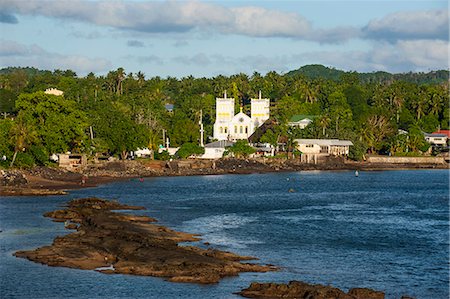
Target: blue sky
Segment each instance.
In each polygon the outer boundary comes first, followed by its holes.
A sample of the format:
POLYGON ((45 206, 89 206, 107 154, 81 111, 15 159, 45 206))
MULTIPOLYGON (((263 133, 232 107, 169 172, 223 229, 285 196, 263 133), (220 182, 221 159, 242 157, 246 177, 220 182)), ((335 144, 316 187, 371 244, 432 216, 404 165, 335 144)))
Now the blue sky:
POLYGON ((447 1, 397 1, 393 0, 359 1, 318 0, 314 1, 164 1, 1 0, 0 5, 0 67, 15 66, 31 66, 42 69, 72 69, 82 76, 90 72, 102 74, 122 66, 128 72, 142 71, 148 76, 168 76, 181 77, 191 75, 197 77, 235 74, 241 72, 251 74, 256 71, 264 74, 269 71, 286 72, 307 64, 322 64, 341 69, 369 72, 376 71, 402 72, 417 71, 426 71, 449 68, 449 17, 447 1))

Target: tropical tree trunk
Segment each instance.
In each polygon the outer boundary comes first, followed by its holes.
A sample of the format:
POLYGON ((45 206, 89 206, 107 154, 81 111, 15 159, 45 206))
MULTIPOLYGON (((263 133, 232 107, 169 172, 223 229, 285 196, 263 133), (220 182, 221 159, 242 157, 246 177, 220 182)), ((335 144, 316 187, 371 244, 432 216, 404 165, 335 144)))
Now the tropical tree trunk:
POLYGON ((122 160, 126 160, 127 156, 128 156, 128 152, 125 150, 124 149, 121 153, 121 158, 122 160))
POLYGON ((17 149, 14 153, 13 158, 10 164, 10 168, 11 167, 13 166, 16 159, 16 157, 18 153, 17 149))

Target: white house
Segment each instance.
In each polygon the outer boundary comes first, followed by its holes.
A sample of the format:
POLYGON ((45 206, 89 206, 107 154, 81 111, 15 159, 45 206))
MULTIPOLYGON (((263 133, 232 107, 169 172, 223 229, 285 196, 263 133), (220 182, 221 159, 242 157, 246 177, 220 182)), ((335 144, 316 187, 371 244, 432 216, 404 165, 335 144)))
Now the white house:
POLYGON ((431 145, 444 146, 447 144, 448 137, 446 134, 442 133, 434 133, 430 134, 426 133, 423 135, 425 136, 425 140, 431 144, 431 145))
POLYGON ((216 98, 216 121, 214 125, 214 129, 213 138, 219 140, 233 140, 246 139, 270 117, 270 99, 265 98, 261 98, 261 91, 258 99, 251 99, 251 117, 250 117, 242 112, 242 106, 239 113, 235 115, 234 104, 235 106, 235 98, 227 98, 227 95, 225 91, 224 98, 216 98))
POLYGON ((137 157, 139 158, 144 157, 150 157, 152 153, 152 152, 153 151, 148 148, 141 148, 143 149, 138 148, 135 152, 131 154, 133 154, 137 157))
POLYGON ((62 96, 64 93, 64 92, 55 88, 49 88, 44 91, 45 94, 49 94, 58 96, 62 96))
POLYGON ((307 126, 312 123, 315 116, 307 115, 295 115, 291 117, 288 123, 289 126, 294 127, 300 127, 298 128, 303 129, 307 126))
POLYGON ((330 155, 337 156, 345 156, 349 154, 349 147, 354 145, 352 142, 347 140, 329 139, 296 139, 295 142, 297 142, 297 149, 303 153, 301 154, 312 154, 328 156, 330 155))
POLYGON ((217 141, 204 145, 205 153, 201 156, 198 158, 207 159, 217 159, 222 158, 225 151, 227 147, 231 146, 235 143, 227 140, 219 140, 221 141, 217 141))

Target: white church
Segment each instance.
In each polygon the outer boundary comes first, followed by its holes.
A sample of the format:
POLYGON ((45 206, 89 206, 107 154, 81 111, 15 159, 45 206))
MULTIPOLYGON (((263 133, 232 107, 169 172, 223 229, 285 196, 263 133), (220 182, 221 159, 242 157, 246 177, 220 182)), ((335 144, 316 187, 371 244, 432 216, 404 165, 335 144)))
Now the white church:
POLYGON ((239 113, 235 114, 235 98, 227 98, 226 91, 223 98, 216 98, 216 121, 214 125, 214 131, 213 138, 219 140, 228 140, 233 141, 241 139, 246 139, 254 133, 256 129, 262 125, 270 116, 270 99, 266 98, 261 98, 261 92, 259 92, 259 98, 255 99, 251 98, 251 117, 243 113, 241 108, 239 113))

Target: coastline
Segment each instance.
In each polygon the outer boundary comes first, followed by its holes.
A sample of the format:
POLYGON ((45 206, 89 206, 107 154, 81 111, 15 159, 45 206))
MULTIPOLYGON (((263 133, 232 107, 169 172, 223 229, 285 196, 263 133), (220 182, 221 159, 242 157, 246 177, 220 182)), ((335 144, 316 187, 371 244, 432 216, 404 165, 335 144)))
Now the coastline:
POLYGON ((422 163, 406 164, 375 163, 347 161, 343 159, 328 159, 322 163, 314 164, 303 163, 296 159, 263 159, 247 159, 193 160, 161 161, 152 161, 144 160, 111 162, 90 165, 81 172, 72 172, 60 168, 38 167, 27 170, 15 170, 1 171, 4 180, 0 182, 0 196, 33 196, 62 195, 67 194, 68 190, 93 187, 103 184, 134 178, 209 175, 238 174, 267 173, 297 171, 339 171, 343 170, 376 171, 426 169, 449 169, 449 164, 426 164, 422 163))
MULTIPOLYGON (((394 182, 398 181, 391 178, 400 178, 399 182, 405 182, 406 184, 404 187, 411 185, 410 181, 415 181, 410 179, 419 176, 418 180, 417 181, 424 182, 424 184, 426 184, 425 182, 436 182, 428 178, 432 176, 437 177, 447 177, 448 179, 448 173, 443 171, 413 171, 407 172, 409 171, 403 172, 404 171, 384 172, 376 173, 378 172, 371 172, 373 173, 368 172, 360 177, 359 179, 357 178, 353 178, 353 172, 347 171, 343 172, 339 171, 334 171, 330 172, 316 172, 306 173, 302 174, 301 172, 297 173, 287 173, 283 174, 283 173, 271 175, 263 175, 241 176, 223 176, 211 177, 209 180, 208 177, 195 177, 189 178, 183 179, 185 178, 171 179, 164 179, 160 180, 158 179, 152 180, 154 179, 149 179, 147 183, 146 183, 142 185, 151 186, 155 184, 158 189, 162 186, 168 186, 166 185, 167 183, 174 184, 179 184, 176 182, 179 182, 183 188, 187 187, 188 186, 193 186, 192 191, 196 192, 198 184, 203 184, 201 183, 206 182, 212 189, 210 190, 214 190, 214 186, 215 182, 220 181, 230 182, 239 183, 239 185, 232 185, 235 186, 235 190, 240 190, 246 184, 248 184, 248 181, 251 180, 255 179, 255 182, 258 182, 257 185, 252 185, 255 186, 264 186, 271 185, 270 182, 275 182, 277 181, 284 186, 289 186, 293 183, 291 182, 286 182, 286 177, 295 177, 309 179, 307 180, 301 180, 303 181, 302 186, 313 186, 316 184, 305 183, 307 182, 311 182, 311 179, 315 181, 322 182, 321 178, 326 177, 330 177, 335 178, 334 183, 329 185, 321 184, 326 188, 323 190, 327 190, 333 192, 331 193, 332 195, 335 191, 343 191, 348 190, 352 190, 352 188, 346 188, 350 186, 364 185, 369 186, 369 190, 373 187, 371 183, 367 184, 368 183, 366 182, 371 182, 371 178, 375 177, 378 178, 384 177, 385 175, 389 176, 392 175, 392 177, 388 177, 389 179, 383 181, 388 183, 393 182, 394 189, 398 191, 398 195, 404 194, 404 197, 400 198, 394 195, 395 196, 390 196, 390 190, 389 190, 385 193, 389 196, 390 200, 389 202, 398 202, 402 204, 399 208, 398 211, 399 213, 403 213, 404 208, 403 207, 407 206, 410 204, 408 200, 404 200, 401 198, 406 198, 411 197, 411 196, 401 191, 405 190, 409 190, 407 188, 395 189, 399 186, 394 182), (336 185, 335 183, 340 181, 343 175, 345 177, 350 181, 354 183, 350 185, 346 184, 342 184, 345 189, 343 190, 339 187, 338 190, 336 190, 332 187, 330 189, 330 186, 337 186, 336 185), (281 179, 279 180, 274 180, 274 177, 278 177, 281 179), (361 182, 365 182, 367 183, 361 184, 359 183, 361 182), (192 183, 192 182, 198 182, 193 184, 192 183), (413 175, 410 178, 409 175, 413 175), (403 179, 405 177, 408 179, 403 179), (260 182, 263 182, 262 185, 260 182)), ((193 199, 190 204, 187 204, 183 201, 181 204, 176 201, 181 197, 177 196, 166 196, 169 195, 165 192, 163 192, 160 197, 155 198, 155 202, 159 202, 158 204, 154 205, 152 205, 154 210, 161 215, 164 215, 163 217, 155 215, 159 215, 158 214, 154 214, 157 218, 163 219, 172 211, 176 213, 173 217, 167 218, 164 221, 168 228, 169 227, 173 226, 172 227, 180 229, 182 231, 197 233, 201 233, 204 234, 205 230, 196 230, 197 227, 201 227, 203 225, 209 225, 207 224, 211 221, 207 219, 210 219, 214 221, 215 218, 202 218, 206 220, 207 221, 202 220, 201 222, 196 221, 188 222, 188 225, 186 225, 178 226, 176 221, 174 222, 170 222, 172 221, 167 222, 167 219, 180 219, 175 215, 181 215, 187 212, 185 211, 187 210, 174 209, 170 208, 166 210, 162 210, 161 207, 165 206, 174 207, 187 207, 185 208, 200 206, 205 206, 204 211, 208 211, 210 209, 209 205, 206 205, 201 203, 197 203, 197 196, 193 197, 193 199), (168 201, 166 202, 165 200, 161 201, 158 199, 165 198, 169 198, 172 197, 172 201, 168 201)), ((344 291, 348 291, 348 288, 343 287, 343 285, 347 286, 364 286, 371 287, 377 290, 385 290, 388 294, 392 294, 393 290, 396 292, 396 289, 391 286, 389 287, 391 288, 384 288, 383 286, 375 285, 370 285, 372 284, 365 285, 364 281, 362 281, 362 283, 357 282, 356 284, 354 280, 352 281, 354 282, 347 284, 342 284, 342 282, 337 282, 332 279, 328 278, 332 275, 328 275, 327 277, 322 280, 322 279, 313 279, 308 276, 303 277, 299 276, 291 277, 293 278, 287 277, 287 279, 280 280, 282 279, 276 279, 277 276, 269 276, 271 277, 275 277, 275 279, 269 279, 264 282, 273 281, 279 284, 280 283, 286 283, 292 279, 296 279, 303 280, 310 283, 323 283, 327 281, 331 281, 330 284, 336 286, 334 287, 339 287, 344 288, 344 291)), ((265 208, 260 211, 259 210, 259 214, 251 215, 252 214, 247 214, 248 210, 242 211, 240 211, 240 206, 236 206, 236 209, 232 210, 227 210, 223 212, 223 214, 236 213, 243 213, 237 215, 248 216, 255 216, 255 218, 259 218, 261 222, 255 222, 254 228, 257 228, 254 230, 249 232, 246 236, 249 236, 246 238, 241 240, 245 240, 244 243, 247 239, 252 240, 253 235, 254 237, 254 232, 257 231, 261 231, 259 223, 260 224, 264 224, 264 223, 269 220, 266 218, 276 218, 274 217, 266 217, 264 216, 271 215, 273 214, 267 214, 265 208)), ((273 247, 268 247, 269 243, 265 241, 269 241, 271 238, 269 234, 269 239, 265 240, 263 238, 262 243, 266 245, 249 245, 252 246, 256 246, 257 248, 260 246, 264 246, 263 249, 265 251, 254 251, 259 253, 252 254, 252 252, 240 252, 244 255, 250 255, 258 257, 260 257, 267 262, 275 265, 279 265, 282 270, 285 265, 285 264, 277 262, 277 258, 272 258, 271 255, 265 255, 264 252, 269 252, 267 253, 273 252, 278 250, 273 249, 278 247, 278 245, 273 247)), ((294 206, 292 206, 292 200, 286 200, 282 206, 279 206, 280 202, 281 201, 273 200, 270 201, 274 203, 273 204, 268 210, 272 211, 276 211, 276 215, 284 216, 287 215, 292 215, 292 212, 287 211, 282 214, 277 214, 280 212, 277 211, 283 211, 284 209, 285 208, 297 210, 299 207, 304 206, 304 201, 305 200, 301 199, 298 201, 298 205, 294 206)), ((45 211, 50 211, 54 210, 55 199, 57 200, 56 204, 59 205, 63 204, 66 201, 63 199, 68 197, 58 197, 56 198, 48 197, 46 198, 32 198, 32 202, 39 203, 40 206, 42 202, 42 204, 45 205, 50 205, 50 208, 40 209, 39 215, 40 215, 45 211)), ((341 202, 341 200, 349 195, 346 192, 336 192, 336 195, 334 195, 328 197, 329 199, 326 204, 323 205, 324 206, 324 210, 328 209, 329 203, 341 202), (341 197, 336 198, 335 196, 339 196, 339 194, 337 193, 341 193, 341 197)), ((145 202, 149 201, 144 197, 142 198, 137 201, 132 201, 134 197, 132 192, 128 192, 125 194, 128 194, 126 198, 122 198, 129 204, 131 204, 141 206, 146 206, 145 202)), ((10 208, 15 206, 19 207, 21 205, 29 203, 30 201, 25 198, 22 198, 22 200, 5 200, 3 203, 8 204, 6 211, 9 210, 14 210, 10 208)), ((350 197, 354 199, 354 200, 349 203, 356 204, 355 209, 361 211, 365 210, 367 209, 360 205, 361 204, 360 197, 361 196, 350 196, 350 197)), ((212 216, 216 215, 220 212, 222 199, 217 201, 216 209, 215 209, 207 214, 202 213, 201 211, 201 216, 212 216)), ((269 188, 272 190, 281 190, 282 193, 290 199, 293 199, 299 197, 296 195, 291 196, 293 195, 286 194, 287 187, 283 187, 282 189, 278 189, 278 187, 275 187, 275 189, 269 188)), ((260 197, 256 196, 252 197, 252 201, 250 203, 252 204, 245 203, 245 206, 251 208, 260 201, 257 199, 260 197)), ((314 202, 308 203, 308 205, 315 206, 318 204, 322 205, 323 202, 322 201, 323 197, 319 195, 314 202)), ((20 238, 23 238, 19 236, 18 242, 17 242, 20 246, 15 245, 15 250, 20 249, 26 249, 31 248, 31 246, 24 247, 20 242, 22 242, 20 238)), ((244 286, 248 286, 250 283, 250 281, 243 279, 244 280, 239 280, 239 288, 243 288, 244 286)), ((290 254, 290 258, 284 260, 288 260, 287 265, 289 265, 289 260, 294 260, 291 258, 296 256, 300 256, 299 254, 296 254, 294 250, 289 250, 290 254)), ((380 223, 384 221, 384 219, 383 215, 387 215, 386 214, 382 214, 374 215, 374 213, 370 213, 375 217, 371 219, 381 219, 380 223)), ((414 295, 416 293, 415 292, 408 289, 403 288, 401 291, 401 294, 410 294, 414 295)), ((417 238, 409 238, 412 242, 409 247, 413 252, 415 247, 416 242, 417 238)), ((119 185, 115 184, 110 185, 107 189, 112 188, 111 190, 115 189, 120 190, 120 186, 124 184, 122 183, 117 184, 119 185)), ((417 199, 415 203, 419 203, 419 207, 421 204, 421 202, 427 202, 427 200, 425 200, 419 196, 412 196, 417 199)), ((359 194, 367 193, 368 195, 366 199, 367 199, 373 196, 374 194, 370 192, 366 192, 367 188, 366 190, 360 190, 363 191, 359 194)), ((30 220, 28 224, 24 224, 27 225, 25 226, 32 227, 34 221, 32 217, 27 216, 30 220)), ((314 209, 310 211, 312 213, 309 215, 315 215, 320 214, 323 212, 314 209)), ((288 236, 283 234, 278 242, 273 243, 277 244, 281 241, 286 240, 288 236)), ((311 265, 308 267, 302 265, 302 263, 298 264, 299 269, 302 269, 303 267, 312 269, 318 269, 313 267, 310 268, 311 265)), ((357 237, 355 241, 357 242, 355 246, 358 246, 364 242, 357 237)), ((387 245, 380 248, 377 248, 382 252, 388 248, 393 248, 389 245, 388 247, 387 245)), ((130 181, 131 185, 135 186, 140 184, 138 180, 133 180, 133 182, 130 181)), ((88 189, 86 194, 89 195, 93 195, 90 191, 95 192, 98 190, 94 189, 88 189)), ((276 229, 271 230, 271 234, 274 230, 276 235, 279 235, 280 230, 278 230, 278 227, 273 227, 276 229)), ((300 214, 301 217, 305 216, 305 210, 304 212, 302 208, 301 212, 297 213, 297 212, 294 213, 298 215, 300 214)), ((315 193, 317 189, 314 186, 313 188, 309 188, 309 192, 315 193)), ((31 208, 28 213, 28 215, 33 214, 35 214, 35 209, 31 208)), ((296 233, 295 232, 293 236, 300 236, 305 235, 304 233, 300 232, 296 233)), ((418 187, 415 191, 415 192, 419 191, 424 190, 423 187, 424 185, 419 185, 422 187, 418 187)), ((198 218, 199 214, 195 215, 194 215, 188 219, 184 219, 187 220, 194 219, 198 218)), ((38 244, 39 240, 33 247, 39 247, 43 245, 44 243, 39 243, 38 244)), ((415 210, 410 208, 411 207, 410 205, 407 209, 412 213, 416 213, 415 210)), ((236 286, 234 283, 232 291, 234 292, 239 290, 236 286)), ((235 237, 236 236, 243 236, 245 235, 241 235, 239 231, 234 232, 235 237)), ((375 208, 370 201, 370 203, 366 201, 367 202, 364 202, 370 204, 366 207, 372 208, 375 208)), ((307 227, 309 223, 308 220, 312 218, 308 217, 304 219, 308 222, 306 222, 305 223, 307 227)), ((211 241, 210 237, 205 237, 205 241, 206 241, 210 242, 211 241)), ((237 218, 222 218, 228 221, 237 218)), ((206 203, 209 199, 208 195, 204 198, 206 203)), ((236 199, 235 202, 239 202, 239 196, 235 196, 236 199)), ((392 215, 389 213, 391 213, 390 209, 386 209, 387 214, 392 215)), ((397 239, 396 234, 390 234, 392 233, 389 234, 394 236, 393 240, 397 239)), ((222 198, 228 198, 226 192, 223 193, 224 197, 222 198)), ((444 203, 445 205, 445 201, 443 202, 440 198, 437 198, 440 203, 444 203)), ((289 225, 291 223, 288 219, 284 222, 289 225)), ((348 219, 349 223, 353 223, 354 219, 348 219)), ((323 238, 323 234, 317 234, 320 236, 319 239, 320 240, 323 238)), ((252 280, 255 281, 264 281, 261 279, 256 279, 256 278, 252 280)), ((405 245, 400 245, 400 250, 403 250, 404 246, 405 245)), ((50 274, 52 274, 53 270, 49 270, 43 269, 43 271, 51 271, 50 274)), ((293 231, 301 231, 301 230, 294 228, 293 227, 293 231)), ((259 240, 258 234, 257 236, 256 234, 255 239, 255 240, 259 240)), ((370 266, 366 265, 362 267, 364 272, 364 267, 370 268, 368 267, 370 266)), ((173 284, 175 288, 179 286, 179 284, 173 284)), ((17 225, 19 228, 23 225, 21 223, 17 225)), ((50 244, 50 238, 45 244, 50 244)), ((395 298, 400 298, 399 292, 395 294, 399 294, 395 298)), ((442 185, 443 180, 441 178, 439 181, 442 185)), ((204 194, 208 194, 209 190, 202 193, 204 194)), ((347 215, 347 212, 342 212, 344 213, 340 215, 347 215)), ((237 248, 232 245, 228 247, 231 248, 237 248)), ((423 214, 426 216, 428 212, 425 211, 423 214)), ((420 279, 419 276, 414 276, 412 276, 417 278, 415 279, 420 279)), ((275 195, 269 197, 276 199, 275 195)), ((408 225, 407 225, 406 224, 407 229, 412 227, 408 225)), ((308 252, 306 251, 310 249, 307 247, 304 252, 308 252)), ((214 242, 211 242, 213 245, 211 246, 216 246, 214 242)), ((326 270, 326 265, 330 264, 328 263, 324 263, 326 270)), ((383 204, 382 206, 390 206, 390 204, 386 205, 383 204)), ((322 241, 320 241, 319 240, 318 244, 322 244, 322 241)), ((258 213, 258 208, 255 208, 256 212, 258 213)), ((374 230, 379 231, 378 228, 374 228, 374 230)), ((292 240, 301 240, 298 238, 296 238, 292 240)), ((367 219, 365 218, 363 219, 360 220, 366 221, 367 219)), ((228 290, 228 294, 231 294, 231 291, 228 290)), ((277 219, 276 221, 271 223, 278 223, 277 219)), ((367 226, 371 226, 373 224, 367 224, 367 226)), ((359 236, 359 232, 354 235, 359 236)), ((331 254, 329 255, 331 256, 335 256, 337 255, 331 254)), ((353 224, 351 224, 352 229, 354 228, 353 224)), ((419 274, 423 271, 417 271, 419 274)), ((411 279, 412 280, 404 280, 407 281, 415 281, 411 279)), ((440 298, 440 296, 435 296, 436 298, 440 298)), ((273 184, 273 186, 277 186, 277 184, 273 184)), ((234 205, 234 203, 230 203, 230 205, 234 205)), ((332 208, 334 212, 336 208, 332 208)), ((345 268, 347 264, 343 264, 345 268)), ((73 279, 74 283, 77 279, 73 279)), ((182 289, 183 287, 181 286, 178 288, 182 289)), ((270 194, 272 193, 266 193, 266 191, 263 193, 270 194)), ((300 197, 302 192, 299 192, 300 197)), ((409 217, 404 218, 409 220, 409 217)), ((308 191, 305 189, 301 191, 308 191)), ((5 231, 6 235, 9 233, 5 231)), ((358 214, 361 215, 367 215, 365 214, 358 214)), ((301 255, 301 256, 307 256, 308 255, 301 255)), ((180 292, 184 292, 184 289, 181 291, 180 292)), ((382 203, 385 200, 381 200, 382 203)), ((394 225, 395 228, 398 225, 394 225)), ((264 231, 262 234, 266 234, 264 231)), ((284 255, 280 256, 284 258, 284 255)), ((314 262, 310 263, 314 265, 314 262)), ((392 269, 393 272, 396 269, 392 269)), ((388 298, 392 298, 394 297, 386 297, 388 298)), ((337 207, 333 205, 332 207, 337 207)), ((272 229, 272 227, 270 227, 268 228, 272 229)), ((370 248, 369 250, 369 255, 370 253, 370 248)), ((214 191, 211 193, 214 194, 214 191)), ((351 259, 354 260, 358 260, 356 259, 351 259)), ((381 201, 377 201, 375 202, 379 202, 381 201)), ((151 216, 153 215, 149 215, 147 216, 151 216)), ((371 222, 373 221, 369 221, 369 223, 371 222)), ((307 240, 308 244, 311 244, 308 242, 307 240)), ((394 262, 396 261, 398 260, 394 260, 394 262)), ((360 264, 364 264, 366 263, 362 263, 360 264)), ((430 263, 430 265, 434 265, 432 264, 430 263)), ((294 274, 297 272, 293 272, 294 274)), ((340 277, 340 275, 336 276, 340 277)), ((433 205, 432 203, 429 204, 433 205)), ((328 259, 325 260, 329 261, 328 259)), ((168 192, 171 193, 171 191, 168 192)), ((210 244, 207 245, 210 246, 210 244)), ((253 249, 250 250, 253 251, 253 249)), ((401 268, 400 265, 399 268, 401 268)), ((376 272, 375 275, 377 275, 376 272)), ((446 181, 445 179, 444 182, 446 181)), ((448 193, 448 188, 447 191, 448 193)), ((227 202, 226 205, 228 204, 227 202)), ((25 208, 24 211, 25 213, 25 208)), ((14 218, 14 213, 13 216, 14 218)), ((62 222, 61 225, 62 227, 62 222)), ((420 232, 419 235, 421 234, 420 232)))

